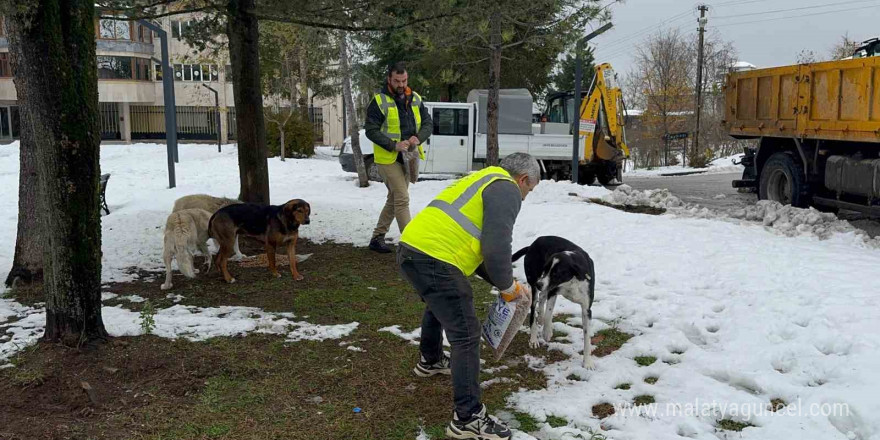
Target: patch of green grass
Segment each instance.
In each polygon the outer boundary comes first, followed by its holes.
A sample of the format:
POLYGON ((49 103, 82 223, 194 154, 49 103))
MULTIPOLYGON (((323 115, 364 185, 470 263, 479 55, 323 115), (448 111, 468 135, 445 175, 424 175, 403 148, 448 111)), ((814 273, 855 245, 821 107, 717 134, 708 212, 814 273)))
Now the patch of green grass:
POLYGON ((539 430, 538 421, 534 418, 528 414, 519 412, 515 412, 514 415, 515 419, 520 423, 520 427, 518 429, 522 431, 527 433, 532 432, 539 430))
POLYGON ((578 381, 583 381, 584 379, 578 375, 573 373, 566 377, 567 380, 578 381))
POLYGON ((631 384, 629 383, 623 383, 616 386, 615 385, 615 389, 625 390, 629 390, 631 388, 631 384))
POLYGON ((652 376, 644 379, 644 382, 652 385, 656 383, 659 379, 660 378, 652 376))
POLYGON ((429 436, 430 439, 443 439, 446 437, 445 432, 446 425, 445 424, 441 425, 436 425, 424 428, 425 433, 429 436))
POLYGON ((634 358, 638 365, 643 366, 648 366, 656 362, 657 358, 653 356, 639 356, 634 358))
POLYGON ((730 419, 723 419, 717 422, 717 426, 719 429, 729 431, 742 431, 744 428, 754 426, 754 425, 744 422, 735 421, 730 419))
POLYGON ((649 395, 639 395, 634 398, 634 404, 638 406, 642 405, 646 405, 655 403, 655 400, 653 396, 649 395))
POLYGON ((10 376, 10 379, 13 384, 20 387, 38 386, 43 383, 44 379, 42 371, 31 369, 23 369, 15 368, 13 372, 10 376))
POLYGON ((594 345, 593 355, 600 357, 605 356, 620 348, 625 343, 634 336, 632 335, 621 331, 615 327, 610 327, 597 332, 592 338, 594 345))
POLYGON ((568 425, 568 421, 566 419, 559 417, 551 415, 546 417, 546 423, 550 425, 552 428, 556 428, 568 425))

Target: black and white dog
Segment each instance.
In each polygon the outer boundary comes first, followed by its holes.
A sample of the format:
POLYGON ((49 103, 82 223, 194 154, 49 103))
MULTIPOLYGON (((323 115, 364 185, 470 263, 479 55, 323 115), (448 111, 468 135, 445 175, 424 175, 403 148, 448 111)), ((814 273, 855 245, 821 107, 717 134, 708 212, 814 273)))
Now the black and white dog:
POLYGON ((538 325, 543 317, 543 341, 548 344, 552 337, 552 319, 557 293, 581 306, 584 337, 584 355, 583 364, 584 368, 593 369, 594 365, 591 359, 591 346, 589 325, 591 317, 591 306, 594 298, 595 278, 593 261, 585 251, 575 244, 563 238, 554 236, 543 236, 538 238, 530 245, 516 252, 512 257, 513 262, 525 255, 524 263, 527 280, 533 292, 530 319, 530 347, 537 348, 540 344, 538 338, 538 325))

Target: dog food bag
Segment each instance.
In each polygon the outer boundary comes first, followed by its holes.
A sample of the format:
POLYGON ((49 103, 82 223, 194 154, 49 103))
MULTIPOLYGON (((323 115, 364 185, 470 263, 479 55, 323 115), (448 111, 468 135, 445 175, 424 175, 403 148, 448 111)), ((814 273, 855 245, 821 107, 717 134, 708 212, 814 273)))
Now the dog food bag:
POLYGON ((502 356, 527 317, 530 311, 531 293, 527 288, 522 295, 513 301, 507 302, 499 295, 490 308, 488 316, 482 328, 484 338, 493 350, 494 354, 494 360, 498 361, 502 356))
POLYGON ((418 151, 412 150, 414 151, 403 152, 403 158, 405 174, 406 178, 408 182, 414 184, 417 182, 419 173, 419 166, 420 160, 418 151))

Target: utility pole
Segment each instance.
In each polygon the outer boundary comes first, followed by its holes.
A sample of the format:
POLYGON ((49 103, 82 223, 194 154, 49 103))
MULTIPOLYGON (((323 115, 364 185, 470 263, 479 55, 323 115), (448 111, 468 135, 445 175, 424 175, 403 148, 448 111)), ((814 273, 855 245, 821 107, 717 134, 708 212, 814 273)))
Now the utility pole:
MULTIPOLYGON (((704 51, 704 36, 707 19, 705 15, 708 10, 708 6, 704 4, 699 6, 700 16, 698 20, 699 26, 698 30, 699 34, 697 75, 696 84, 696 107, 695 111, 696 119, 696 123, 694 136, 693 151, 695 155, 699 153, 700 122, 702 106, 702 79, 704 51)), ((685 152, 683 156, 683 161, 686 165, 687 146, 685 140, 685 152)))

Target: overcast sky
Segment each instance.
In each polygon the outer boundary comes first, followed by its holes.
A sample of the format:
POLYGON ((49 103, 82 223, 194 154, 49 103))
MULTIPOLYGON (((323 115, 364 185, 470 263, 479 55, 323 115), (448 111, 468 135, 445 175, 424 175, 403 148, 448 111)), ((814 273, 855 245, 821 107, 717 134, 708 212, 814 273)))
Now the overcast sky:
MULTIPOLYGON (((857 42, 880 35, 880 0, 706 0, 705 4, 709 5, 707 29, 718 33, 724 40, 732 42, 738 53, 738 59, 763 67, 793 64, 801 49, 810 49, 821 59, 827 57, 832 46, 845 34, 857 42)), ((610 62, 618 73, 625 74, 631 69, 632 54, 637 46, 643 43, 646 37, 660 29, 680 29, 682 33, 696 38, 698 12, 696 8, 699 3, 692 0, 625 0, 624 4, 611 5, 613 28, 592 41, 598 63, 610 62)))

